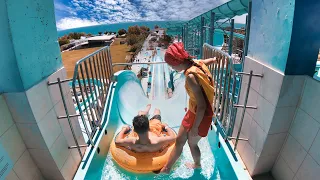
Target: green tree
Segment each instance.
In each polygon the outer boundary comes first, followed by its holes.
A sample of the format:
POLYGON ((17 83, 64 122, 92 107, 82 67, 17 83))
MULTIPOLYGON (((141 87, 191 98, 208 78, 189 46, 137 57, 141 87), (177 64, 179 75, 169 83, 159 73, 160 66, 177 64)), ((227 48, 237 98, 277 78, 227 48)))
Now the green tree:
POLYGON ((151 29, 145 26, 140 26, 140 29, 141 33, 146 34, 148 34, 150 30, 151 29))
POLYGON ((160 40, 160 42, 164 44, 166 46, 168 46, 172 41, 173 40, 171 36, 167 35, 164 35, 160 40))
POLYGON ((138 43, 139 39, 139 37, 138 36, 134 34, 131 34, 127 36, 126 40, 128 45, 133 45, 137 43, 138 43))
POLYGON ((73 32, 68 34, 68 39, 79 39, 82 37, 80 36, 85 36, 86 34, 82 32, 82 33, 73 32))
POLYGON ((58 40, 60 46, 62 46, 66 44, 69 44, 71 42, 67 39, 63 38, 58 40))
POLYGON ((128 34, 130 35, 131 34, 140 35, 141 33, 141 32, 140 28, 136 25, 137 26, 130 26, 128 29, 128 34))
POLYGON ((143 45, 143 42, 139 42, 131 46, 130 50, 128 51, 131 52, 138 53, 141 49, 143 45))
POLYGON ((120 36, 127 33, 128 32, 124 29, 120 29, 118 32, 118 36, 119 34, 120 36))

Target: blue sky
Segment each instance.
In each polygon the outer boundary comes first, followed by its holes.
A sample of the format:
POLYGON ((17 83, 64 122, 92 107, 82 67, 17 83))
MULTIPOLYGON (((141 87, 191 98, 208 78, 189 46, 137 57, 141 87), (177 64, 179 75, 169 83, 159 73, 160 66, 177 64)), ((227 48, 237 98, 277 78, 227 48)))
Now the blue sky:
POLYGON ((55 6, 56 21, 58 30, 102 24, 109 24, 123 22, 146 21, 178 20, 188 20, 228 1, 229 0, 54 0, 55 6))

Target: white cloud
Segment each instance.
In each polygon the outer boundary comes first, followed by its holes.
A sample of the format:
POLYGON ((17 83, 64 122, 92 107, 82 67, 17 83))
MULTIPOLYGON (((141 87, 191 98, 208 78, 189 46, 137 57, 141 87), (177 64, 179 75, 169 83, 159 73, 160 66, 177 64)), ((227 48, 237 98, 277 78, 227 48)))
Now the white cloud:
POLYGON ((64 11, 69 7, 59 2, 55 2, 54 5, 56 10, 64 11))
POLYGON ((155 0, 141 0, 137 1, 123 0, 70 0, 68 7, 73 9, 76 13, 71 14, 71 16, 62 18, 57 23, 58 30, 62 29, 78 27, 87 26, 105 23, 114 23, 134 21, 148 21, 171 20, 189 20, 230 0, 214 0, 216 1, 208 0, 155 0))
POLYGON ((234 17, 235 23, 239 23, 244 24, 246 23, 246 15, 248 14, 244 14, 240 16, 236 16, 234 17))
POLYGON ((57 29, 60 30, 69 29, 73 28, 89 26, 97 25, 101 24, 99 22, 92 20, 84 19, 73 17, 70 18, 68 17, 62 19, 57 22, 57 29))

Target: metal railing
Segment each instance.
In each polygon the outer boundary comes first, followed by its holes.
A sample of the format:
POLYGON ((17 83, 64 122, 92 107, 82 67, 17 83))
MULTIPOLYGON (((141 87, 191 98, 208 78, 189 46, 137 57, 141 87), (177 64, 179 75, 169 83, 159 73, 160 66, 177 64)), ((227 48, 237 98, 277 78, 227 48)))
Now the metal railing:
POLYGON ((112 64, 113 68, 115 66, 120 66, 135 65, 147 65, 162 64, 166 64, 166 62, 146 62, 144 63, 114 63, 112 64))
POLYGON ((216 58, 217 63, 209 66, 209 70, 210 70, 213 77, 215 92, 213 103, 213 109, 215 116, 215 123, 216 125, 218 120, 227 135, 229 130, 233 126, 235 117, 235 110, 233 104, 237 103, 237 97, 236 86, 237 84, 236 71, 234 70, 232 57, 228 54, 208 44, 203 44, 203 59, 212 58, 216 58))
POLYGON ((58 115, 57 119, 65 119, 68 121, 71 132, 75 142, 75 145, 69 146, 69 149, 77 148, 81 159, 83 159, 83 155, 81 151, 81 147, 88 147, 88 145, 96 146, 92 139, 98 129, 101 127, 103 119, 103 113, 104 109, 107 104, 107 96, 113 75, 113 67, 118 66, 137 65, 146 64, 150 65, 155 64, 163 64, 166 62, 128 63, 112 63, 109 47, 107 46, 83 58, 76 63, 74 70, 73 78, 69 79, 63 79, 57 78, 58 81, 48 82, 48 86, 54 85, 58 85, 60 92, 63 105, 64 105, 65 115, 58 115), (81 119, 84 131, 88 138, 88 144, 79 144, 72 121, 74 116, 81 119), (71 91, 75 105, 76 114, 70 114, 69 111, 63 90, 62 83, 71 83, 71 91))
POLYGON ((94 145, 92 138, 96 131, 98 127, 102 127, 101 126, 103 111, 106 104, 107 95, 112 75, 112 64, 109 47, 105 47, 84 58, 77 62, 74 71, 74 75, 72 81, 72 88, 79 113, 85 129, 85 131, 88 136, 89 141, 92 146, 94 145), (86 122, 89 121, 89 127, 86 122), (80 101, 82 98, 82 102, 80 101))
POLYGON ((58 116, 58 119, 67 119, 75 142, 75 146, 69 146, 69 148, 77 148, 82 160, 83 156, 80 147, 86 147, 89 145, 95 146, 95 145, 92 139, 96 132, 101 126, 105 106, 107 105, 106 101, 108 92, 110 85, 113 72, 110 51, 108 46, 107 46, 83 58, 76 63, 74 70, 73 78, 71 79, 60 80, 58 77, 56 82, 48 82, 48 85, 58 85, 60 90, 61 96, 65 111, 66 115, 58 116), (81 119, 85 132, 88 138, 88 144, 80 145, 75 134, 75 131, 71 121, 71 117, 77 117, 81 119), (77 113, 75 114, 69 114, 69 111, 67 107, 61 84, 64 83, 68 83, 71 82, 71 86, 72 88, 71 92, 74 98, 76 106, 75 108, 77 113))
POLYGON ((257 106, 249 106, 247 105, 250 89, 251 84, 251 80, 253 76, 262 78, 264 76, 261 74, 253 74, 253 70, 249 73, 243 72, 237 72, 235 71, 232 57, 228 54, 208 44, 203 44, 203 59, 212 58, 216 58, 217 63, 209 66, 209 68, 213 77, 215 92, 214 100, 213 104, 214 112, 216 116, 214 121, 216 125, 219 125, 224 131, 222 135, 225 140, 235 139, 234 151, 236 150, 239 140, 243 140, 247 141, 248 139, 240 137, 242 126, 246 109, 257 109, 257 106), (238 78, 238 76, 249 76, 248 84, 243 105, 238 105, 239 98, 241 78, 238 78), (230 137, 234 129, 236 114, 236 108, 243 108, 239 124, 238 132, 236 137, 230 137))

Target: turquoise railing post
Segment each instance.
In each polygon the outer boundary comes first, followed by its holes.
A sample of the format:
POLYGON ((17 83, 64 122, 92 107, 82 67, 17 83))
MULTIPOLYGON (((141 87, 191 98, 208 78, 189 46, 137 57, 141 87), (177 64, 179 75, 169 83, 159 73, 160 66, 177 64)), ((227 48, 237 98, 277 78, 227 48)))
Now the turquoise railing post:
POLYGON ((183 30, 183 38, 182 41, 184 45, 185 43, 185 37, 186 35, 185 30, 185 26, 184 24, 182 28, 183 30))
POLYGON ((198 51, 197 51, 199 47, 200 41, 200 34, 199 36, 200 32, 199 29, 201 24, 200 23, 197 27, 196 25, 195 38, 194 48, 195 54, 193 55, 198 57, 196 58, 200 58, 198 54, 198 51))
POLYGON ((233 42, 234 30, 234 19, 231 19, 231 27, 229 39, 229 52, 228 50, 230 56, 231 55, 232 55, 233 46, 233 42))
POLYGON ((215 14, 214 12, 211 12, 210 25, 210 29, 209 33, 210 31, 209 36, 209 44, 213 46, 214 40, 214 24, 215 20, 214 22, 215 14))
POLYGON ((196 37, 195 36, 195 29, 194 31, 193 29, 192 34, 191 44, 192 56, 194 56, 194 46, 196 37))
POLYGON ((188 34, 189 36, 188 27, 188 23, 186 23, 185 30, 185 47, 187 50, 189 46, 188 45, 188 34))
POLYGON ((181 42, 185 43, 184 42, 184 27, 181 27, 181 36, 182 34, 181 38, 181 42))
POLYGON ((199 51, 200 49, 199 55, 201 59, 203 56, 203 52, 202 48, 204 40, 204 22, 205 20, 203 16, 201 17, 200 32, 200 36, 199 51))

